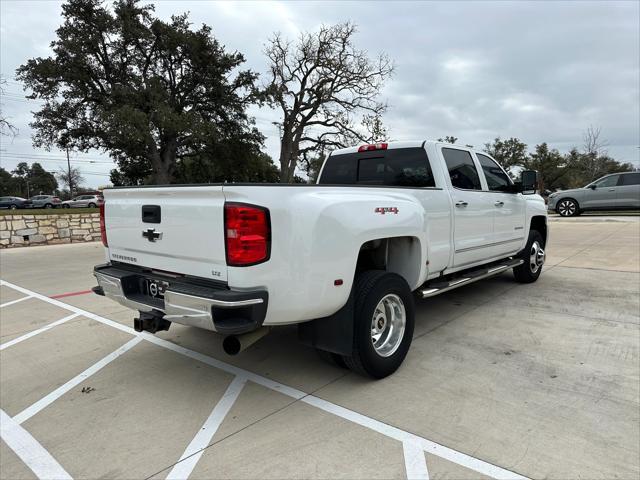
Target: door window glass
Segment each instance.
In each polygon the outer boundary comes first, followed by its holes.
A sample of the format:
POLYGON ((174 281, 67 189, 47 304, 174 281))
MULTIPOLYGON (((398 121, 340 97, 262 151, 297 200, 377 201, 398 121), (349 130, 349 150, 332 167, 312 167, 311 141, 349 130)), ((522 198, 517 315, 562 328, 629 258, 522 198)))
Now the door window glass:
POLYGON ((596 182, 597 187, 599 188, 616 186, 618 182, 619 175, 613 175, 606 177, 596 182))
POLYGON ((626 186, 633 185, 640 185, 640 173, 633 173, 629 174, 621 175, 621 181, 620 185, 626 186))
POLYGON ((443 148, 442 150, 449 173, 453 187, 461 189, 474 190, 482 190, 479 175, 469 151, 447 148, 443 148))
POLYGON ((494 191, 508 191, 510 187, 511 182, 508 176, 496 162, 487 156, 480 154, 476 154, 480 163, 488 185, 489 190, 494 191))

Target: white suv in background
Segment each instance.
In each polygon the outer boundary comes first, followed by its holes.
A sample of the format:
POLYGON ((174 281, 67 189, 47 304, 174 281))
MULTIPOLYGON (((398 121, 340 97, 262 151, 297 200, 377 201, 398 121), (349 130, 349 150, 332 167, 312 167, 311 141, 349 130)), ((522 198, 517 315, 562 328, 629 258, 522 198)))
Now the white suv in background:
POLYGON ((103 201, 102 197, 98 195, 79 195, 73 199, 62 202, 61 206, 64 208, 75 208, 82 207, 95 208, 100 205, 103 201))

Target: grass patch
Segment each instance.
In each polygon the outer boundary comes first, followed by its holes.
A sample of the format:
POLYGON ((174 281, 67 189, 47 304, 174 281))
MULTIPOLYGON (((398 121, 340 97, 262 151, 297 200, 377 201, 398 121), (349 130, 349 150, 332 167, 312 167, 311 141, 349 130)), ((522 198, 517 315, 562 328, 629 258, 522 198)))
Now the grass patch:
POLYGON ((8 215, 53 215, 76 214, 98 213, 100 208, 55 208, 47 209, 41 208, 43 209, 19 209, 15 210, 5 209, 0 209, 0 217, 8 215))

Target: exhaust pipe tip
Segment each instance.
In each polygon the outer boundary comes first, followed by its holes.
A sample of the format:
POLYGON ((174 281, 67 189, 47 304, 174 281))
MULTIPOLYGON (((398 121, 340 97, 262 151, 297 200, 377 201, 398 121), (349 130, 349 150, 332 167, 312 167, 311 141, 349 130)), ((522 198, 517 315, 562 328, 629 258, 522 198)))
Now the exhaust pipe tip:
POLYGON ((270 331, 270 327, 262 327, 254 331, 238 335, 230 335, 224 338, 222 343, 223 349, 228 355, 236 355, 252 345, 264 336, 270 331))
POLYGON ((222 346, 225 353, 232 356, 238 354, 241 350, 241 343, 237 336, 228 336, 223 339, 222 346))

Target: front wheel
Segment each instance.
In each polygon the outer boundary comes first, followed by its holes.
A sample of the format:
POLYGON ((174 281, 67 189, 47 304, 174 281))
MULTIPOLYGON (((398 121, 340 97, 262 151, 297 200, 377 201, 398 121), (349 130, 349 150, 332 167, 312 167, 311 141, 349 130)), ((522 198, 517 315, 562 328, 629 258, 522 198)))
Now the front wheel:
POLYGON ((62 208, 70 208, 70 205, 66 204, 64 204, 63 203, 62 208))
POLYGON ((88 206, 88 208, 96 208, 96 204, 94 203, 89 203, 88 206))
POLYGON ((11 210, 15 210, 17 209, 17 205, 13 204, 11 206, 10 204, 10 208, 11 210))
POLYGON ((569 217, 579 215, 580 213, 579 207, 576 201, 572 199, 562 199, 558 204, 556 210, 559 215, 565 217, 569 217))
POLYGON ((524 263, 513 269, 515 279, 521 283, 531 283, 537 280, 541 273, 544 262, 546 258, 544 240, 541 234, 535 230, 530 230, 529 237, 526 248, 519 254, 524 263))
POLYGON ((48 209, 54 208, 53 207, 53 205, 49 203, 47 203, 46 205, 45 203, 45 208, 48 209))
POLYGON ((405 280, 397 274, 374 270, 361 273, 356 279, 355 292, 354 342, 352 355, 343 357, 346 365, 356 373, 378 379, 383 378, 395 372, 405 359, 412 340, 414 327, 414 304, 410 289, 405 280))

